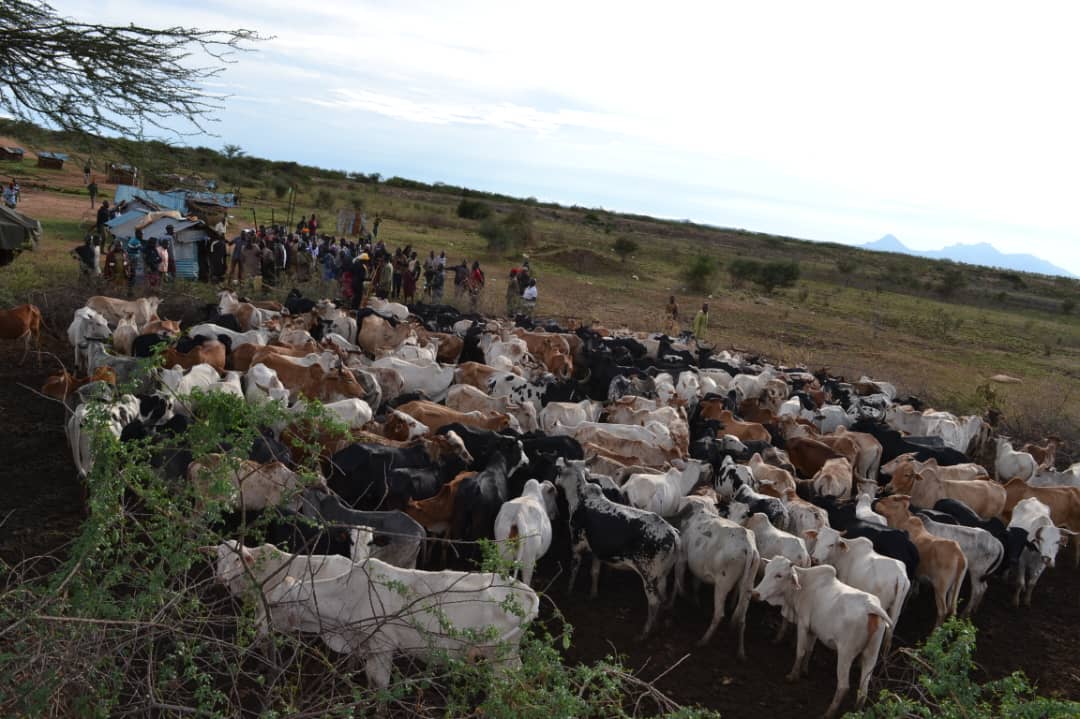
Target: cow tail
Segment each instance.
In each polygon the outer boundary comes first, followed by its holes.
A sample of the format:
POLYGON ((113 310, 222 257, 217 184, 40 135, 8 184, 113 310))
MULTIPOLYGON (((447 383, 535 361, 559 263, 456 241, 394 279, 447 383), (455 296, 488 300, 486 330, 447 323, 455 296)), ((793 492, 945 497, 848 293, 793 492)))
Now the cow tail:
POLYGON ((954 616, 957 612, 960 592, 963 584, 963 581, 967 573, 967 563, 966 558, 962 554, 959 564, 959 570, 956 575, 955 580, 951 588, 948 606, 954 616))
POLYGON ((985 574, 981 577, 981 581, 985 582, 989 580, 990 577, 996 573, 1004 561, 1006 552, 1004 546, 1001 542, 994 542, 1000 549, 997 559, 988 569, 985 574))
POLYGON ((747 559, 739 584, 739 599, 733 616, 741 622, 745 617, 749 607, 750 599, 754 584, 760 565, 760 554, 754 545, 747 559))

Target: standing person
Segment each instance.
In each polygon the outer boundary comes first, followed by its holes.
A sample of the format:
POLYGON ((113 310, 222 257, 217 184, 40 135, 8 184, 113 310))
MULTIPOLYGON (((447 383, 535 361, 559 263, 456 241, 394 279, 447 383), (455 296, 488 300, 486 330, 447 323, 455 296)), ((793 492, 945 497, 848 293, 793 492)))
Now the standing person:
POLYGON ((158 244, 157 238, 151 238, 143 252, 143 257, 147 289, 151 291, 156 291, 160 285, 161 281, 163 263, 158 244))
POLYGON ((166 251, 167 259, 166 272, 170 281, 175 282, 176 277, 175 244, 174 226, 170 225, 166 225, 166 232, 167 236, 163 241, 163 246, 166 251))
POLYGON ((96 214, 96 229, 98 236, 103 238, 106 237, 106 224, 110 218, 109 202, 107 200, 103 200, 96 214))
POLYGON ((397 248, 394 253, 392 261, 392 278, 391 297, 397 299, 401 297, 402 286, 405 264, 404 254, 400 248, 397 248))
POLYGON ((479 307, 480 295, 483 289, 485 282, 484 274, 478 261, 474 261, 471 272, 468 277, 468 290, 470 298, 470 307, 472 312, 476 313, 479 307))
POLYGON ((98 193, 98 186, 95 179, 92 179, 88 185, 88 190, 90 201, 90 206, 93 207, 95 206, 98 193))
POLYGON ((382 299, 387 299, 391 290, 393 271, 389 256, 385 254, 382 257, 380 268, 377 273, 377 279, 378 285, 377 292, 377 296, 382 299))
POLYGON ((277 286, 277 280, 275 260, 275 255, 268 243, 261 240, 259 244, 260 260, 260 266, 262 277, 262 288, 277 286))
POLYGON ((517 276, 519 271, 518 268, 511 268, 507 282, 506 297, 506 313, 509 318, 514 318, 517 310, 518 301, 521 296, 518 287, 517 276))
POLYGON ((372 237, 377 240, 380 227, 382 222, 381 215, 377 212, 374 222, 373 226, 372 237))
POLYGON ((459 299, 464 294, 468 280, 469 272, 467 263, 464 258, 460 264, 454 267, 455 283, 455 299, 459 299))
POLYGON ((435 271, 432 279, 431 292, 432 302, 438 304, 442 302, 443 298, 443 293, 445 278, 445 272, 440 268, 435 271))
POLYGON ((433 250, 429 252, 429 257, 425 259, 423 264, 424 284, 424 295, 430 299, 434 281, 434 277, 437 266, 437 261, 433 250))
POLYGON ((703 340, 708 328, 708 317, 709 307, 708 303, 703 303, 701 308, 694 318, 692 328, 695 339, 699 342, 703 340))
POLYGON ((261 254, 252 237, 245 235, 240 258, 240 282, 242 283, 248 280, 255 282, 255 278, 260 277, 261 271, 261 254))
POLYGON ((315 213, 312 213, 308 221, 307 226, 309 233, 311 237, 317 237, 317 230, 319 226, 315 213))
POLYGON ((680 334, 679 319, 679 311, 675 296, 670 296, 665 311, 665 333, 672 337, 676 337, 680 334))
POLYGON ((85 164, 83 169, 84 173, 84 184, 91 184, 91 173, 92 169, 90 160, 88 159, 85 164))
POLYGON ((134 286, 137 278, 138 264, 142 254, 143 244, 141 234, 141 230, 136 230, 136 235, 128 240, 126 249, 128 262, 127 267, 128 270, 127 275, 128 293, 130 297, 134 293, 134 286))
POLYGON ((532 317, 534 312, 538 296, 538 292, 535 278, 531 279, 528 285, 524 291, 522 297, 524 308, 524 312, 527 316, 532 317))
POLYGON ((364 295, 364 284, 366 280, 367 271, 366 264, 370 256, 366 253, 361 253, 353 260, 351 271, 352 293, 352 309, 357 310, 362 306, 364 295))
POLYGON ((415 303, 415 295, 418 275, 420 270, 416 252, 412 252, 405 266, 402 276, 403 302, 409 304, 415 303))
POLYGON ((225 239, 219 235, 215 235, 210 245, 209 256, 210 281, 215 283, 219 283, 225 278, 226 272, 227 244, 225 239))
POLYGON ((127 283, 128 269, 128 262, 127 255, 124 250, 122 244, 119 240, 115 240, 112 245, 105 258, 104 275, 106 280, 112 282, 118 292, 127 283))

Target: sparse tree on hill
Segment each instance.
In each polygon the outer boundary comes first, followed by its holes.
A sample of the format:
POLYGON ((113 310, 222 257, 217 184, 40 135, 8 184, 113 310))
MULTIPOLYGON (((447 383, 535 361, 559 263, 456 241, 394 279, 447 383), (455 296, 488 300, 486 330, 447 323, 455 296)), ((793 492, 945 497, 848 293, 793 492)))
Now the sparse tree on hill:
POLYGON ((245 153, 240 146, 233 144, 225 144, 222 150, 223 154, 229 159, 235 159, 243 157, 245 153))
POLYGON ((638 243, 631 239, 624 237, 620 237, 614 241, 612 247, 613 251, 620 256, 622 262, 626 261, 627 256, 636 252, 639 248, 638 243))
POLYGON ((156 29, 137 25, 113 26, 64 17, 47 3, 36 0, 5 0, 0 11, 0 110, 24 121, 40 123, 71 131, 114 134, 130 138, 142 138, 149 127, 179 135, 203 132, 213 113, 221 108, 221 98, 206 91, 202 83, 219 75, 234 52, 246 50, 245 43, 264 39, 252 30, 203 30, 178 26, 156 29), (210 62, 202 66, 196 59, 205 54, 210 62))
POLYGON ((689 287, 696 292, 708 292, 711 288, 713 280, 718 268, 716 260, 706 255, 697 255, 683 271, 683 276, 689 287))

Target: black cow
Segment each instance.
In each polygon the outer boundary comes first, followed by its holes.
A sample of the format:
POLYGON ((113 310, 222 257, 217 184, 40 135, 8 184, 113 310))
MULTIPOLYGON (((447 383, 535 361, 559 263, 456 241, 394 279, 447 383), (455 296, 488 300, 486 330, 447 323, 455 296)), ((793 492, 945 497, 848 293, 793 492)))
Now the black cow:
POLYGON ((275 510, 267 520, 266 527, 266 537, 267 541, 291 553, 308 555, 313 554, 324 555, 335 554, 352 558, 353 544, 352 525, 326 523, 285 508, 280 508, 275 510))
POLYGON ((445 482, 467 466, 456 457, 448 458, 437 466, 425 442, 405 447, 392 447, 379 444, 355 443, 335 453, 330 460, 331 470, 328 485, 350 505, 360 509, 402 509, 410 497, 393 491, 402 487, 393 487, 390 482, 391 470, 399 468, 428 468, 436 470, 440 476, 440 484, 445 482))
MULTIPOLYGON (((918 550, 905 531, 886 527, 857 519, 845 520, 845 512, 829 513, 829 524, 835 529, 844 533, 846 538, 865 537, 870 540, 876 552, 903 562, 909 579, 916 581, 916 571, 919 564, 919 555, 918 550)), ((824 508, 829 512, 828 506, 824 508)))
POLYGON ((921 437, 905 436, 883 424, 867 420, 859 420, 851 426, 851 431, 862 432, 872 435, 881 443, 883 450, 882 465, 905 453, 914 453, 917 461, 924 462, 931 458, 935 458, 940 466, 950 466, 970 462, 969 458, 963 453, 945 446, 940 437, 921 437))
POLYGON ((516 440, 517 451, 495 451, 489 458, 483 470, 462 480, 458 486, 454 502, 451 526, 451 536, 460 539, 470 540, 489 539, 494 537, 494 522, 501 507, 510 498, 508 486, 510 475, 516 471, 520 465, 529 463, 516 440))
POLYGON ((405 513, 398 511, 362 511, 349 508, 334 494, 308 489, 301 494, 300 512, 305 516, 337 524, 369 527, 375 532, 371 552, 371 556, 393 565, 405 568, 415 568, 420 548, 426 536, 424 528, 405 513))
POLYGON ((648 616, 641 636, 646 637, 651 632, 666 594, 668 577, 675 565, 679 549, 679 535, 676 529, 654 513, 614 503, 603 494, 601 487, 588 481, 586 468, 583 461, 560 462, 557 484, 566 496, 571 534, 572 558, 568 591, 572 591, 584 552, 589 551, 593 556, 591 596, 597 595, 600 564, 604 563, 617 568, 632 569, 641 577, 648 605, 648 616))
POLYGON ((134 339, 132 353, 134 357, 141 358, 146 358, 152 356, 157 345, 168 345, 172 339, 170 335, 165 333, 139 335, 134 339))
POLYGON ((284 303, 285 308, 289 314, 294 316, 304 314, 313 310, 316 305, 315 301, 304 297, 300 291, 294 288, 289 293, 284 303))

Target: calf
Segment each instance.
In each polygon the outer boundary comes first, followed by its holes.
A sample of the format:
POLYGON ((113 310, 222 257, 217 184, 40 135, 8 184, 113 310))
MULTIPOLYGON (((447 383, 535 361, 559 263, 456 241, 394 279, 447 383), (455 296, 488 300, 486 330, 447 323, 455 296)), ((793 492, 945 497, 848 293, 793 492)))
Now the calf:
POLYGON ((682 467, 669 469, 665 474, 633 474, 621 485, 632 506, 650 511, 663 517, 668 517, 677 513, 682 498, 689 494, 690 490, 701 481, 708 478, 710 467, 697 460, 689 460, 682 467))
POLYGON ((935 627, 941 625, 947 617, 956 614, 959 595, 964 576, 967 571, 967 561, 961 547, 955 541, 934 536, 926 530, 923 519, 910 516, 908 509, 910 497, 906 495, 896 495, 879 500, 877 508, 886 518, 890 527, 906 531, 918 550, 919 557, 918 576, 928 579, 934 589, 937 612, 935 627))
POLYGON ((839 580, 857 589, 868 592, 876 596, 889 617, 891 624, 886 631, 883 643, 883 650, 887 656, 891 645, 892 634, 910 589, 910 582, 903 562, 874 552, 869 539, 861 538, 846 539, 833 528, 824 528, 816 532, 808 532, 807 537, 812 543, 812 560, 817 563, 834 566, 839 580))
POLYGON ((457 423, 495 431, 506 429, 509 425, 510 420, 508 415, 499 413, 463 412, 425 400, 417 400, 398 405, 397 410, 406 414, 416 419, 434 431, 448 424, 457 423))
POLYGON ((995 478, 1000 482, 1005 482, 1016 477, 1026 481, 1034 476, 1039 469, 1039 465, 1032 455, 1026 452, 1018 452, 1013 449, 1007 437, 998 437, 995 458, 995 478))
POLYGON ((40 335, 42 320, 39 308, 31 304, 26 304, 7 309, 0 310, 0 339, 7 340, 24 339, 24 352, 19 362, 20 366, 24 362, 29 353, 32 342, 38 351, 37 362, 40 366, 40 335))
MULTIPOLYGON (((1080 489, 1073 487, 1031 487, 1019 478, 1014 478, 1005 485, 1007 500, 1001 516, 1005 520, 1010 520, 1013 509, 1020 500, 1030 497, 1036 497, 1049 507, 1052 520, 1056 526, 1066 528, 1073 532, 1080 532, 1080 489)), ((1075 538, 1072 542, 1074 551, 1074 563, 1080 567, 1080 543, 1075 538)))
POLYGON ((736 599, 733 620, 738 637, 737 658, 743 661, 746 657, 744 641, 746 618, 751 593, 760 562, 754 534, 735 523, 717 516, 714 504, 704 498, 688 497, 683 499, 675 520, 681 533, 675 576, 674 596, 683 594, 685 570, 688 566, 696 579, 713 585, 713 617, 705 633, 698 642, 699 647, 707 644, 723 619, 728 595, 734 592, 736 599))
POLYGON ((597 596, 601 562, 620 569, 629 569, 637 573, 642 580, 648 606, 648 616, 640 636, 644 638, 651 632, 665 598, 667 579, 677 561, 680 548, 679 533, 671 525, 653 513, 613 503, 604 496, 600 487, 587 482, 584 461, 566 461, 561 458, 557 462, 558 472, 557 484, 566 495, 570 516, 572 557, 569 584, 571 592, 585 551, 593 553, 591 596, 597 596))
POLYGON ((753 599, 781 607, 782 616, 793 618, 797 624, 798 636, 795 664, 786 679, 793 682, 806 673, 814 644, 818 639, 837 651, 837 689, 824 717, 833 717, 849 689, 850 667, 856 657, 860 658, 860 677, 856 698, 857 710, 865 703, 870 678, 878 657, 885 632, 893 625, 875 595, 851 587, 838 580, 836 570, 830 566, 803 568, 793 566, 785 557, 775 557, 766 565, 764 578, 753 591, 753 599))
POLYGON ((535 563, 549 550, 552 537, 551 520, 556 514, 556 488, 548 481, 540 482, 530 478, 525 484, 521 496, 510 500, 503 504, 495 518, 494 537, 499 543, 499 552, 505 562, 514 562, 514 576, 520 568, 522 581, 530 586, 535 563))
POLYGON ((792 564, 802 567, 811 567, 811 557, 802 538, 777 528, 769 521, 766 515, 759 512, 750 515, 743 523, 746 528, 753 532, 758 550, 762 560, 767 561, 776 556, 783 556, 790 560, 792 564))

